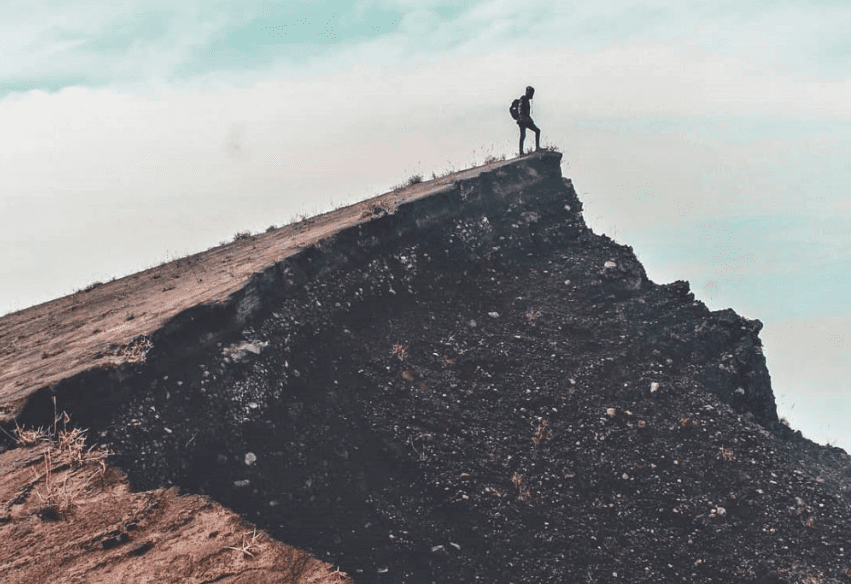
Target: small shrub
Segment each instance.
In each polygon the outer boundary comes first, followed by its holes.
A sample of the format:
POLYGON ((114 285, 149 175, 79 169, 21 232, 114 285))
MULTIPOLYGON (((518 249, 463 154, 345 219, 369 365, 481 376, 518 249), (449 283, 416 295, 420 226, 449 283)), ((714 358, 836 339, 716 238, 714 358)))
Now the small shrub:
POLYGON ((271 232, 277 229, 277 227, 273 224, 274 225, 270 225, 266 230, 266 234, 267 233, 271 232))
POLYGON ((423 179, 422 175, 418 174, 414 174, 408 179, 407 184, 409 186, 413 186, 413 185, 421 183, 423 179))
POLYGON ((237 241, 251 239, 252 235, 250 231, 245 231, 243 232, 238 232, 233 236, 232 241, 235 242, 237 241))

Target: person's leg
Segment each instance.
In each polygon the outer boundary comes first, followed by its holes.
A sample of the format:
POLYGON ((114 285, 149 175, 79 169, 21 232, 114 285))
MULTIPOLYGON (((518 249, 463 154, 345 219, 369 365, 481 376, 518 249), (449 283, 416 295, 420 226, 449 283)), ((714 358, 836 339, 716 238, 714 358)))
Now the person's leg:
POLYGON ((540 129, 534 124, 535 123, 531 121, 530 120, 529 127, 535 134, 536 150, 540 150, 540 129))
POLYGON ((524 144, 526 131, 526 127, 520 123, 519 128, 520 128, 519 151, 520 155, 523 155, 524 151, 524 144))

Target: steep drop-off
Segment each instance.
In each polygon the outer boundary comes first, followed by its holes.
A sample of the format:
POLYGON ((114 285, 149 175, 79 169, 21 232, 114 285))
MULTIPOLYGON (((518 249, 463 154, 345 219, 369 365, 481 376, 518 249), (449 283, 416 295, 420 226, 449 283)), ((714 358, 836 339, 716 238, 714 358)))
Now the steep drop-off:
POLYGON ((208 496, 283 540, 340 566, 358 582, 796 582, 808 577, 847 582, 851 537, 848 533, 848 457, 841 451, 814 446, 779 423, 758 333, 762 325, 728 310, 710 312, 681 281, 662 286, 649 281, 633 250, 588 230, 572 183, 560 175, 561 154, 546 152, 524 157, 388 209, 269 266, 222 303, 188 309, 151 335, 146 360, 82 373, 34 393, 18 416, 20 423, 43 423, 53 418, 53 401, 117 453, 112 460, 140 490, 173 485, 208 496))

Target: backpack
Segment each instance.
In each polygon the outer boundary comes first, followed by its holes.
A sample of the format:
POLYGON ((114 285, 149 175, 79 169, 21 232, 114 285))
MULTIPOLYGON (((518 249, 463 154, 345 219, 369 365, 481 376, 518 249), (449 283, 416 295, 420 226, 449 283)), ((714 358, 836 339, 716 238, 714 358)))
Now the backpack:
POLYGON ((509 113, 514 120, 517 120, 519 116, 520 99, 514 99, 509 109, 509 113))

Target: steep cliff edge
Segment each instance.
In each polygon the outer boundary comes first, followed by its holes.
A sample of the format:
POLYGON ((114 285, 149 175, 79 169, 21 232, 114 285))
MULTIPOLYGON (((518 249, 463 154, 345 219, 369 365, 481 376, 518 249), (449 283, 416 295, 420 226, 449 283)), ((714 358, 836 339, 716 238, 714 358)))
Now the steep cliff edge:
POLYGON ((795 582, 807 577, 848 581, 848 456, 804 441, 780 424, 758 335, 761 325, 727 310, 711 312, 680 282, 660 286, 649 280, 632 250, 588 230, 572 183, 560 175, 560 153, 544 152, 489 167, 365 208, 352 223, 267 266, 217 303, 189 307, 146 336, 146 359, 82 372, 30 394, 16 418, 20 423, 45 424, 53 419, 53 401, 117 453, 111 460, 140 490, 171 486, 210 497, 283 540, 338 565, 358 582, 712 582, 795 582))

